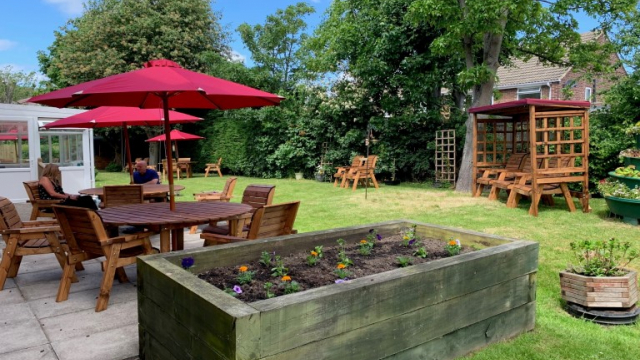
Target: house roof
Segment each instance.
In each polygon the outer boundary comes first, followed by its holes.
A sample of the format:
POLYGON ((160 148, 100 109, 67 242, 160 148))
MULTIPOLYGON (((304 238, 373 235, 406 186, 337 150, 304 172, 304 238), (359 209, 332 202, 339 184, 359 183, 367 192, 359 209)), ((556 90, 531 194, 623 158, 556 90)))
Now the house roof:
MULTIPOLYGON (((496 86, 499 88, 506 88, 529 84, 535 84, 543 82, 559 82, 562 78, 570 69, 570 67, 561 67, 557 66, 543 65, 539 58, 534 56, 526 62, 520 59, 512 58, 513 65, 509 67, 502 66, 498 68, 496 86)), ((587 32, 580 35, 582 42, 592 41, 601 36, 602 32, 587 32)))

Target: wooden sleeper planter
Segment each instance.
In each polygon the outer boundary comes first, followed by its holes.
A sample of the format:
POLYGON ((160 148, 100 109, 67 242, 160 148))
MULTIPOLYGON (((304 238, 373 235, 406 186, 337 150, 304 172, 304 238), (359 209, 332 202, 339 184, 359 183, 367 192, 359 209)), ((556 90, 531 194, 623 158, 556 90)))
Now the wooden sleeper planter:
POLYGON ((634 307, 638 300, 637 275, 636 271, 629 271, 626 275, 614 277, 599 277, 587 276, 564 271, 559 273, 562 293, 562 297, 565 301, 578 304, 590 308, 603 308, 622 309, 634 307))
POLYGON ((493 343, 516 336, 534 328, 538 244, 458 229, 402 220, 314 232, 143 257, 138 259, 138 290, 140 359, 263 359, 267 360, 332 359, 368 360, 375 359, 415 359, 427 356, 440 359, 453 359, 493 343), (460 239, 463 245, 474 246, 481 250, 394 270, 274 298, 246 304, 193 275, 217 266, 237 265, 258 258, 262 251, 285 253, 308 250, 318 245, 331 246, 340 238, 352 243, 364 238, 373 227, 383 236, 394 234, 416 223, 417 235, 446 239, 453 237, 460 239), (181 260, 186 257, 194 258, 194 267, 188 270, 181 269, 181 260))

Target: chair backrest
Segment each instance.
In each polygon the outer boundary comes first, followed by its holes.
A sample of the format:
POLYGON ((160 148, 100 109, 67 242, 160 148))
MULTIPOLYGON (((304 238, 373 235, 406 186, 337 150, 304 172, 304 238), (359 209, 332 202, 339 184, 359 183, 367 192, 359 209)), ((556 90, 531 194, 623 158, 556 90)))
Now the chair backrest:
POLYGON ((54 205, 53 208, 67 243, 72 253, 82 251, 93 254, 103 254, 102 247, 100 241, 109 238, 103 224, 102 220, 96 211, 84 208, 58 205, 54 205))
POLYGON ((115 185, 111 186, 104 186, 103 200, 105 208, 133 204, 138 204, 142 203, 144 199, 143 194, 143 185, 115 185))
POLYGON ((220 157, 217 162, 216 164, 219 168, 221 166, 222 158, 223 157, 220 157))
POLYGON ((22 227, 22 222, 20 217, 16 209, 14 204, 8 199, 4 197, 0 197, 0 230, 18 229, 22 227))
POLYGON ((364 156, 360 155, 356 155, 353 159, 351 165, 351 167, 359 167, 365 164, 366 159, 364 156))
POLYGON ((255 212, 252 218, 250 227, 247 235, 247 239, 254 239, 271 237, 291 234, 293 230, 293 226, 296 218, 300 201, 272 205, 268 205, 258 208, 255 212))
POLYGON ((509 157, 506 164, 505 165, 504 169, 508 171, 512 171, 514 172, 520 170, 522 162, 525 157, 526 153, 514 153, 509 157))
POLYGON ((222 191, 222 195, 227 198, 231 198, 237 181, 237 177, 230 177, 226 182, 224 187, 222 191))
POLYGON ((271 205, 274 196, 275 190, 275 185, 259 185, 254 184, 247 186, 243 193, 242 203, 250 205, 255 209, 259 208, 266 205, 271 205))
POLYGON ((40 198, 40 197, 38 189, 39 181, 25 181, 27 182, 23 182, 24 187, 27 194, 29 198, 29 201, 33 203, 34 202, 41 199, 40 198))

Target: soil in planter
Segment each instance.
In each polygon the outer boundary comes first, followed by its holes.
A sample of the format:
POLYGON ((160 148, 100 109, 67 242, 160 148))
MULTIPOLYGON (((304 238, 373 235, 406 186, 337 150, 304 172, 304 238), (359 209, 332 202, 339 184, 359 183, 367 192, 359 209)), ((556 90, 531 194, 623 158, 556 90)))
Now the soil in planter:
MULTIPOLYGON (((445 249, 446 241, 432 238, 420 239, 412 246, 404 246, 402 236, 396 235, 378 240, 370 255, 360 255, 358 244, 347 244, 345 248, 347 257, 352 260, 353 264, 344 270, 349 272, 348 279, 354 279, 399 268, 397 257, 408 257, 413 265, 451 256, 445 249), (427 258, 423 258, 413 255, 420 247, 424 247, 428 254, 427 258)), ((212 284, 222 290, 230 291, 236 285, 241 286, 242 293, 235 295, 239 299, 246 302, 251 302, 267 298, 264 284, 268 282, 274 284, 270 291, 277 296, 284 295, 284 284, 279 277, 273 277, 271 269, 275 266, 272 260, 272 265, 267 267, 262 265, 257 258, 255 261, 231 267, 220 267, 198 274, 198 277, 212 284), (251 283, 240 285, 236 279, 239 273, 239 266, 247 266, 249 271, 255 271, 255 276, 251 283)), ((315 266, 309 266, 306 261, 311 251, 289 254, 275 254, 281 256, 292 280, 298 283, 301 291, 335 283, 339 278, 335 273, 338 262, 338 256, 339 246, 323 247, 323 258, 319 259, 315 266)), ((462 246, 460 253, 467 253, 475 250, 467 246, 462 246)))

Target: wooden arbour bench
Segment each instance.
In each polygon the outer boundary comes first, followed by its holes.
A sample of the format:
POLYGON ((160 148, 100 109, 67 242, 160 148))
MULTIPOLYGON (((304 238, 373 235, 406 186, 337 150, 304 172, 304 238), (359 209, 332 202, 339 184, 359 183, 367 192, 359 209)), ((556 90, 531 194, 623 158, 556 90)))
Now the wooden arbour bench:
MULTIPOLYGON (((481 176, 476 179, 477 187, 473 197, 480 197, 486 185, 487 186, 492 186, 495 181, 511 181, 515 178, 513 173, 521 171, 521 166, 526 154, 522 153, 511 154, 503 168, 489 168, 481 169, 481 176)), ((497 192, 491 191, 489 199, 493 200, 497 198, 497 192)))
MULTIPOLYGON (((539 202, 547 184, 557 184, 560 189, 568 188, 568 183, 577 183, 583 186, 580 192, 583 211, 589 212, 588 181, 589 132, 589 102, 532 99, 521 100, 473 108, 469 110, 473 117, 473 174, 477 174, 484 168, 496 166, 504 161, 508 153, 528 152, 530 154, 528 175, 517 178, 520 183, 518 189, 532 197, 530 214, 537 216, 539 202), (557 167, 550 166, 555 160, 557 167), (574 159, 569 162, 562 159, 574 159), (531 185, 527 189, 527 180, 531 185)), ((514 182, 507 184, 492 183, 494 187, 498 184, 497 189, 515 186, 514 182)), ((474 176, 473 191, 477 192, 478 181, 474 176)), ((561 190, 566 197, 567 191, 561 190)))

